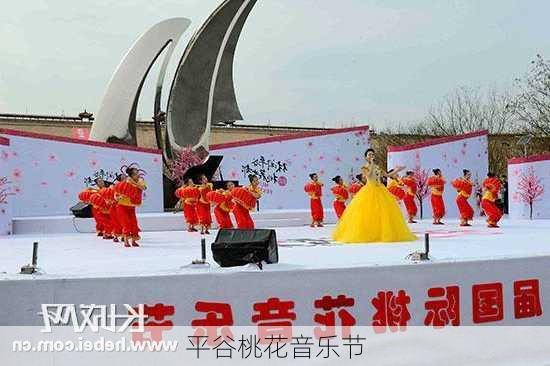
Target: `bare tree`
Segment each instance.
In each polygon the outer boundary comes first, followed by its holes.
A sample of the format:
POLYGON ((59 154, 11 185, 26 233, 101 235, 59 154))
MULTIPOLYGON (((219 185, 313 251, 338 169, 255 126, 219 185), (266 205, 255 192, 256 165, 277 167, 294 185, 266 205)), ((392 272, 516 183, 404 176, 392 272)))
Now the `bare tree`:
POLYGON ((417 126, 416 129, 424 129, 426 133, 430 132, 434 135, 454 135, 483 130, 487 130, 492 134, 499 134, 507 132, 511 132, 517 129, 517 118, 513 111, 509 106, 513 99, 508 92, 498 93, 493 88, 483 93, 479 88, 459 87, 449 94, 438 104, 430 108, 426 119, 422 126, 417 126))
POLYGON ((519 90, 518 94, 511 104, 509 109, 516 113, 519 119, 527 124, 530 133, 534 135, 545 137, 550 136, 550 62, 544 59, 541 55, 537 55, 535 60, 531 61, 531 66, 525 77, 516 79, 516 84, 519 90))

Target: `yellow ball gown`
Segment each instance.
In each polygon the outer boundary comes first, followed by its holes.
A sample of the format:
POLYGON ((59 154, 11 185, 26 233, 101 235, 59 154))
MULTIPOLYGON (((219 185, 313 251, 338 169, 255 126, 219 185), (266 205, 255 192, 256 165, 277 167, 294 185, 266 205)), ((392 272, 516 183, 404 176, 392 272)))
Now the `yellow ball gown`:
POLYGON ((411 232, 406 223, 402 213, 394 197, 380 181, 381 171, 379 167, 371 163, 362 168, 367 178, 367 183, 354 197, 343 213, 332 235, 333 240, 342 243, 359 243, 392 242, 414 241, 418 238, 411 232))

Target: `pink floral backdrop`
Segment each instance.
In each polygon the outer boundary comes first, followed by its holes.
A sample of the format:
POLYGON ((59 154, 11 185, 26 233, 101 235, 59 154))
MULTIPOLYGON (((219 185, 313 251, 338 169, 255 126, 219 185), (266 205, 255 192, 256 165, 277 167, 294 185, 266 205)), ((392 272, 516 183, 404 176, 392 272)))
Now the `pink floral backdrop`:
POLYGON ((326 209, 332 209, 332 202, 334 198, 330 191, 332 184, 331 178, 337 175, 342 176, 347 183, 361 171, 361 167, 364 163, 363 156, 365 151, 369 146, 369 128, 365 126, 353 130, 345 129, 340 132, 322 135, 224 148, 211 147, 211 153, 224 156, 220 169, 221 174, 225 180, 238 180, 242 184, 248 184, 248 174, 257 174, 260 178, 261 184, 264 194, 260 202, 260 209, 304 209, 309 208, 309 198, 302 189, 309 179, 308 174, 316 171, 324 184, 323 195, 323 202, 326 209))
MULTIPOLYGON (((397 166, 405 166, 407 170, 412 170, 422 183, 431 175, 433 169, 440 168, 447 182, 444 194, 447 217, 457 218, 459 215, 455 200, 457 195, 450 182, 454 179, 463 175, 462 169, 469 169, 472 173, 472 179, 476 185, 469 200, 478 215, 480 211, 476 201, 475 193, 485 178, 488 170, 488 142, 486 133, 476 133, 462 136, 440 139, 406 147, 396 147, 394 151, 388 151, 387 170, 397 166)), ((417 195, 422 195, 422 201, 423 218, 431 218, 430 190, 423 185, 423 189, 417 195)), ((419 196, 416 203, 419 204, 419 196)))
POLYGON ((0 139, 0 236, 3 235, 8 235, 12 233, 12 202, 13 195, 11 181, 9 177, 10 171, 10 165, 8 161, 1 159, 2 156, 6 156, 8 153, 9 145, 9 141, 4 139, 0 139))
POLYGON ((140 212, 163 212, 162 175, 162 158, 160 153, 148 152, 56 140, 55 138, 32 137, 15 134, 0 133, 10 139, 10 145, 0 150, 0 164, 10 167, 6 175, 11 183, 11 189, 14 195, 11 199, 14 217, 70 215, 69 208, 78 202, 77 194, 97 175, 102 174, 110 177, 119 172, 121 166, 136 163, 148 174, 144 177, 149 185, 140 212))
POLYGON ((509 211, 510 217, 518 219, 550 219, 550 154, 546 155, 536 156, 524 159, 511 159, 508 166, 509 188, 509 211))

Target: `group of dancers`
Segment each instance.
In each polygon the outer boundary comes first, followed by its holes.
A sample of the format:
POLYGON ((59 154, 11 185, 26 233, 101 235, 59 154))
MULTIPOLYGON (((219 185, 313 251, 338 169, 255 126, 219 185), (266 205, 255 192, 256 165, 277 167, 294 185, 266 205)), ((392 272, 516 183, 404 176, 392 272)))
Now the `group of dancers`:
POLYGON ((104 181, 103 177, 99 177, 94 180, 96 187, 89 187, 79 193, 78 197, 81 201, 89 204, 92 208, 92 214, 96 224, 96 232, 99 237, 116 242, 123 242, 125 247, 138 247, 140 238, 139 232, 141 231, 139 227, 136 215, 136 208, 142 204, 143 193, 146 189, 146 184, 138 167, 131 166, 123 168, 121 173, 117 175, 116 181, 112 183, 104 181))
POLYGON ((189 232, 196 232, 200 230, 200 234, 208 234, 212 224, 212 218, 211 211, 214 206, 213 212, 219 229, 230 229, 236 227, 240 229, 254 229, 255 224, 249 212, 256 210, 257 202, 262 197, 262 191, 259 185, 259 178, 255 175, 248 175, 249 185, 245 187, 238 187, 232 182, 227 182, 225 189, 220 189, 214 190, 213 185, 203 173, 198 178, 197 184, 190 178, 179 188, 175 191, 176 196, 179 200, 177 207, 183 210, 185 220, 187 224, 189 232), (231 212, 235 220, 235 226, 231 218, 231 212))
MULTIPOLYGON (((331 191, 334 196, 333 207, 339 220, 332 237, 337 241, 346 243, 393 242, 417 240, 409 229, 398 203, 403 200, 408 216, 408 223, 415 223, 417 212, 416 197, 418 185, 414 172, 408 171, 401 177, 400 173, 405 167, 397 167, 386 172, 374 163, 375 151, 369 148, 365 153, 366 163, 353 184, 347 186, 341 176, 334 177, 331 191), (350 197, 352 202, 345 206, 350 197)), ((176 209, 182 209, 188 232, 208 234, 212 224, 212 210, 219 229, 254 229, 255 225, 250 212, 256 210, 258 201, 262 195, 258 177, 249 174, 249 186, 238 187, 232 182, 227 182, 225 188, 214 190, 212 182, 203 174, 194 179, 188 179, 175 192, 178 202, 176 209)), ((118 242, 123 242, 125 247, 138 247, 140 238, 136 210, 141 204, 146 184, 137 166, 125 167, 124 173, 118 175, 114 183, 105 182, 102 178, 95 178, 96 187, 86 189, 79 194, 79 199, 91 205, 98 236, 118 242)), ((487 217, 488 228, 497 228, 503 213, 496 204, 501 185, 500 180, 490 172, 482 185, 484 192, 479 205, 487 217)), ((470 226, 475 212, 468 201, 474 189, 470 171, 465 169, 462 176, 452 180, 451 185, 457 192, 456 202, 460 215, 460 226, 470 226)), ((431 203, 434 225, 444 225, 445 208, 443 193, 447 182, 440 169, 433 169, 433 175, 425 181, 431 191, 431 203)), ((324 211, 322 202, 323 186, 317 173, 311 173, 309 182, 303 187, 310 199, 311 227, 323 227, 324 211)))
MULTIPOLYGON (((401 177, 400 173, 405 167, 398 167, 386 172, 374 163, 374 149, 368 149, 365 154, 366 164, 362 169, 362 174, 357 175, 354 183, 347 187, 340 175, 331 179, 335 184, 330 188, 334 196, 333 207, 339 221, 333 237, 338 241, 361 242, 414 240, 404 221, 398 203, 403 201, 408 217, 408 223, 416 223, 415 219, 418 211, 416 200, 418 185, 414 172, 408 171, 401 177), (350 205, 346 208, 346 201, 352 197, 350 205)), ((481 208, 487 219, 487 227, 498 228, 498 224, 503 214, 496 203, 501 187, 500 180, 492 173, 488 173, 482 185, 483 193, 480 204, 481 208)), ((457 192, 456 202, 460 215, 460 226, 470 226, 475 212, 468 201, 472 193, 475 185, 471 178, 471 172, 464 168, 463 175, 451 181, 451 185, 457 192)), ((434 225, 445 225, 442 221, 445 215, 445 204, 443 198, 446 181, 440 169, 433 169, 433 175, 428 178, 426 183, 430 189, 430 198, 434 225)), ((316 173, 311 173, 309 182, 305 185, 304 190, 310 197, 310 207, 312 220, 311 227, 323 226, 322 184, 316 173)))

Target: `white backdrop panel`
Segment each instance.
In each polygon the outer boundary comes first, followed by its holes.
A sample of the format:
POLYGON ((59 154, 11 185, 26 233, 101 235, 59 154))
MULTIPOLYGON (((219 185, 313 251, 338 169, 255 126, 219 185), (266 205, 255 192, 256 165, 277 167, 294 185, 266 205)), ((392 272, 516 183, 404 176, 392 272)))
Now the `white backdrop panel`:
POLYGON ((9 176, 10 172, 10 161, 8 160, 9 154, 9 139, 7 139, 0 137, 0 235, 8 235, 12 233, 12 207, 11 184, 9 176))
MULTIPOLYGON (((424 171, 428 176, 432 175, 432 169, 440 168, 447 181, 445 188, 444 199, 447 213, 446 217, 455 218, 459 216, 455 201, 456 192, 449 183, 454 179, 463 175, 462 170, 467 169, 471 171, 473 180, 477 184, 481 184, 485 178, 488 170, 488 136, 486 131, 483 131, 464 135, 440 138, 416 144, 404 146, 394 146, 388 148, 387 168, 390 169, 396 166, 405 166, 407 170, 424 171)), ((431 206, 428 194, 423 201, 424 218, 431 217, 431 206)), ((473 193, 469 200, 473 208, 480 213, 473 193)))
POLYGON ((539 219, 550 218, 550 154, 544 154, 526 158, 510 159, 508 166, 509 188, 509 213, 510 217, 528 219, 531 217, 531 206, 532 206, 532 219, 539 219), (532 205, 529 202, 528 196, 533 196, 532 205))
POLYGON ((330 178, 340 174, 347 183, 359 172, 363 162, 363 154, 369 146, 368 126, 336 130, 321 134, 317 133, 309 133, 299 136, 284 136, 250 141, 238 144, 224 144, 211 146, 211 153, 224 156, 220 169, 224 179, 229 180, 239 180, 241 184, 248 184, 248 173, 254 173, 259 176, 264 193, 260 203, 260 209, 301 209, 309 207, 309 199, 303 190, 304 185, 309 179, 308 174, 316 171, 325 185, 323 191, 323 202, 325 210, 332 210, 333 197, 330 188, 333 183, 330 178))
POLYGON ((10 144, 7 155, 3 157, 10 162, 11 168, 9 175, 15 195, 13 199, 13 216, 18 217, 64 215, 70 214, 69 208, 78 201, 77 193, 84 188, 87 179, 93 179, 94 175, 101 170, 113 175, 119 172, 121 166, 136 163, 146 172, 145 178, 148 184, 141 212, 163 212, 162 157, 159 151, 151 149, 132 148, 94 142, 0 129, 0 135, 10 138, 10 144))

